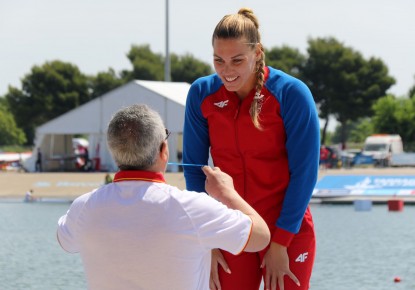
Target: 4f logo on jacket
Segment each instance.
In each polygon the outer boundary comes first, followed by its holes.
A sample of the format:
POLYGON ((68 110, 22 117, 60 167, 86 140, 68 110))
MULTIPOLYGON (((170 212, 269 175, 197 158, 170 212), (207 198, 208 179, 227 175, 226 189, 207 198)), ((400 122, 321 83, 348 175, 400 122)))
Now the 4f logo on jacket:
POLYGON ((295 262, 300 262, 302 263, 306 261, 304 260, 306 260, 308 256, 308 252, 306 252, 301 254, 296 258, 295 262))
POLYGON ((222 108, 226 106, 227 106, 227 105, 229 101, 230 100, 224 100, 226 101, 222 101, 215 103, 214 104, 214 105, 220 108, 222 108))

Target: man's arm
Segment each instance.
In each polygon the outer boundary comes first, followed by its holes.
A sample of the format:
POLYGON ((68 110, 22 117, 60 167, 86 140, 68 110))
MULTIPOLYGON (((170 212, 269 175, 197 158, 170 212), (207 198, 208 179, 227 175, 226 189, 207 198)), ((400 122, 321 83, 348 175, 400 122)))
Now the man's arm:
POLYGON ((253 223, 251 235, 244 251, 249 252, 255 252, 263 249, 270 243, 270 233, 268 227, 263 219, 236 191, 234 187, 232 178, 227 174, 223 172, 217 167, 212 168, 205 165, 202 169, 206 176, 206 181, 205 188, 208 194, 225 205, 229 208, 238 210, 250 217, 253 223))

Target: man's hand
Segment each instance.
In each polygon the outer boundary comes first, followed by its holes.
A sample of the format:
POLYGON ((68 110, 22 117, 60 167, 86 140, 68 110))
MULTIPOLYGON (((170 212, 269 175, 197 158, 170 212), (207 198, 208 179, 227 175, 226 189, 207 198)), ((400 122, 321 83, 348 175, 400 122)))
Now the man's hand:
POLYGON ((221 171, 219 167, 214 167, 212 168, 208 166, 204 166, 202 169, 206 176, 205 189, 208 194, 214 198, 220 201, 225 197, 229 196, 229 194, 237 194, 234 188, 233 181, 232 177, 225 173, 221 171))
POLYGON ((270 232, 263 218, 239 195, 234 188, 232 177, 222 171, 217 167, 211 168, 205 165, 202 169, 206 176, 205 188, 207 193, 214 198, 225 205, 229 208, 239 210, 250 218, 252 222, 251 234, 245 247, 244 251, 249 252, 254 252, 262 250, 269 244, 270 238, 270 232))

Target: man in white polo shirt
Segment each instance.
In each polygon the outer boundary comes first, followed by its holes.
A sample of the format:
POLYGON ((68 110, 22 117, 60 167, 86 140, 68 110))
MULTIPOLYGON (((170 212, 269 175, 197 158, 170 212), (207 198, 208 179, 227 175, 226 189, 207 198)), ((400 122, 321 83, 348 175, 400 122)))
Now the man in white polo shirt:
POLYGON ((107 142, 112 155, 120 170, 115 174, 113 182, 81 196, 75 200, 66 214, 59 219, 57 235, 59 242, 63 249, 71 253, 80 253, 86 274, 88 289, 108 289, 205 290, 209 289, 211 249, 218 248, 237 254, 243 251, 260 251, 268 245, 270 238, 268 227, 256 211, 243 200, 234 189, 231 177, 216 168, 204 167, 200 169, 207 175, 205 191, 210 194, 184 191, 165 183, 164 174, 169 157, 167 138, 168 134, 158 113, 144 105, 133 105, 117 112, 113 117, 108 127, 107 142))

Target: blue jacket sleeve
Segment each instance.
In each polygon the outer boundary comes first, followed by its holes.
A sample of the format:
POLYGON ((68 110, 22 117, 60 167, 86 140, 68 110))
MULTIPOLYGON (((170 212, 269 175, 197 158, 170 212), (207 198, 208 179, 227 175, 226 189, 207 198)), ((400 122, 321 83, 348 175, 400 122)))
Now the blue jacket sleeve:
MULTIPOLYGON (((210 143, 207 120, 202 113, 201 107, 204 96, 202 94, 201 83, 197 81, 190 86, 186 102, 183 136, 183 162, 193 164, 208 164, 210 143)), ((184 173, 187 190, 201 192, 205 192, 205 176, 200 167, 184 166, 184 173)))
POLYGON ((310 91, 306 85, 296 78, 285 85, 280 93, 281 112, 284 123, 287 138, 286 145, 288 156, 290 179, 280 216, 276 223, 277 228, 281 228, 292 233, 298 233, 307 207, 311 198, 312 194, 318 175, 319 158, 320 136, 320 128, 317 110, 314 100, 310 91))

